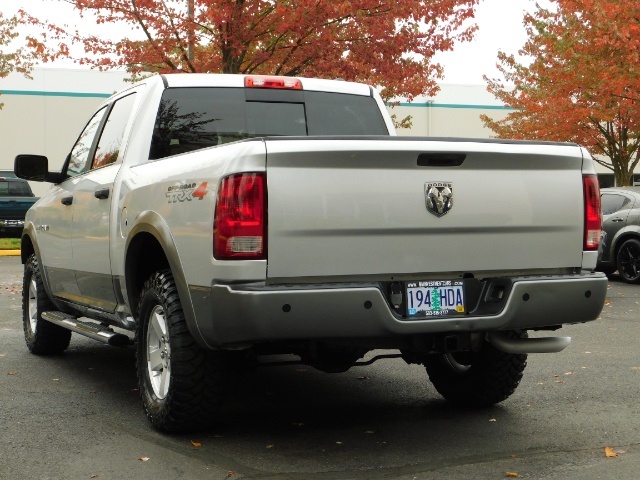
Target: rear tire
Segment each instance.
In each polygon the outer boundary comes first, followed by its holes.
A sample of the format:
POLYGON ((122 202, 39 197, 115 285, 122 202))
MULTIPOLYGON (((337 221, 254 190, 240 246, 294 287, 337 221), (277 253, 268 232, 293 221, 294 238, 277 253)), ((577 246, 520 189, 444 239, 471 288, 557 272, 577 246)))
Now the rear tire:
POLYGON ((37 257, 33 253, 25 263, 23 280, 22 297, 23 326, 25 341, 28 348, 34 354, 44 355, 59 354, 68 348, 71 337, 71 331, 42 319, 42 312, 57 310, 50 300, 45 290, 42 280, 37 257))
POLYGON ((213 424, 217 418, 223 402, 227 367, 223 352, 206 351, 196 344, 188 329, 173 277, 169 270, 163 270, 152 275, 144 284, 139 305, 136 332, 136 361, 139 389, 145 414, 152 425, 159 430, 169 432, 185 432, 205 429, 213 424))
POLYGON ((623 280, 628 283, 640 283, 640 241, 636 239, 629 239, 623 243, 618 251, 616 260, 618 272, 623 280))
MULTIPOLYGON (((484 407, 493 405, 506 399, 514 393, 522 378, 527 358, 527 354, 511 354, 500 351, 488 342, 485 341, 479 352, 465 352, 431 355, 425 359, 424 364, 429 378, 438 392, 447 400, 458 405, 477 407, 484 407)), ((509 332, 511 338, 523 338, 527 336, 526 332, 509 332)))

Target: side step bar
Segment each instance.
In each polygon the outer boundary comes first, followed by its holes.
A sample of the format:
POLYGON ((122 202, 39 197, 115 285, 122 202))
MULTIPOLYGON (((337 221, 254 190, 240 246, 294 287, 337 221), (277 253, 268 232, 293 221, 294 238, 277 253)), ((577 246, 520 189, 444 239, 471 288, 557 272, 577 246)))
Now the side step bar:
POLYGON ((80 321, 70 315, 57 311, 48 311, 41 314, 42 318, 50 322, 77 333, 107 344, 114 346, 125 346, 133 343, 129 336, 117 332, 106 326, 98 324, 80 321))
POLYGON ((528 338, 516 339, 508 337, 500 332, 489 332, 486 339, 496 348, 506 353, 515 354, 538 353, 556 353, 565 349, 571 341, 571 337, 558 337, 528 338))

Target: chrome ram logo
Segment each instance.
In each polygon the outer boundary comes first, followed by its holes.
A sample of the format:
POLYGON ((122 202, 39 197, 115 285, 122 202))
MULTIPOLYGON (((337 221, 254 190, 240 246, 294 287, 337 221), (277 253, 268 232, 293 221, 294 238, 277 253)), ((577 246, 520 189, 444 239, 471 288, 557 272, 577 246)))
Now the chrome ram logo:
POLYGON ((432 183, 425 183, 425 197, 427 210, 434 215, 438 217, 442 217, 450 211, 453 205, 453 188, 451 182, 434 182, 432 183))

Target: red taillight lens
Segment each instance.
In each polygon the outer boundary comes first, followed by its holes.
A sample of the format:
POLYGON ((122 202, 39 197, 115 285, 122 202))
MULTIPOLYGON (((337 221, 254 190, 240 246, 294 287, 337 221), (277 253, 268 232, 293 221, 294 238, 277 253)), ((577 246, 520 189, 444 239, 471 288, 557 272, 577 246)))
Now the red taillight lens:
POLYGON ((594 175, 587 175, 583 177, 584 205, 584 213, 585 217, 584 222, 584 250, 598 250, 600 240, 602 225, 600 192, 598 178, 594 175))
POLYGON ((255 75, 245 77, 245 87, 252 88, 264 88, 287 89, 302 90, 302 83, 298 78, 287 77, 265 76, 255 75))
POLYGON ((214 223, 214 257, 218 259, 266 259, 266 177, 264 173, 242 173, 223 178, 218 191, 214 223))

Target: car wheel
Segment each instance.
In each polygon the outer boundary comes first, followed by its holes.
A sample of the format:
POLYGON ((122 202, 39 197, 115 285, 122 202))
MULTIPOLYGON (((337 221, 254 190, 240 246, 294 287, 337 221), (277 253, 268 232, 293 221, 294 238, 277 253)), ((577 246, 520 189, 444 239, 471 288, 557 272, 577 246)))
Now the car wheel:
POLYGON ((37 257, 33 253, 25 263, 23 280, 22 297, 23 326, 25 341, 29 350, 35 354, 59 354, 68 348, 71 337, 71 331, 42 319, 42 312, 57 310, 50 300, 45 290, 40 273, 37 257))
POLYGON ((617 266, 619 274, 624 281, 628 283, 636 283, 640 282, 640 241, 635 239, 630 239, 623 243, 617 253, 617 266))
POLYGON ((139 303, 136 336, 136 364, 139 388, 145 414, 153 426, 160 430, 169 432, 192 431, 207 428, 216 420, 222 404, 227 367, 223 353, 207 351, 198 346, 189 332, 172 274, 168 269, 154 274, 145 282, 139 303))
MULTIPOLYGON (((479 407, 488 406, 501 402, 511 396, 521 381, 526 364, 527 354, 511 354, 500 351, 488 342, 485 341, 479 352, 460 352, 431 355, 425 358, 424 364, 429 378, 436 389, 446 400, 459 405, 479 407)), ((509 332, 511 338, 523 338, 527 336, 526 332, 509 332)))

